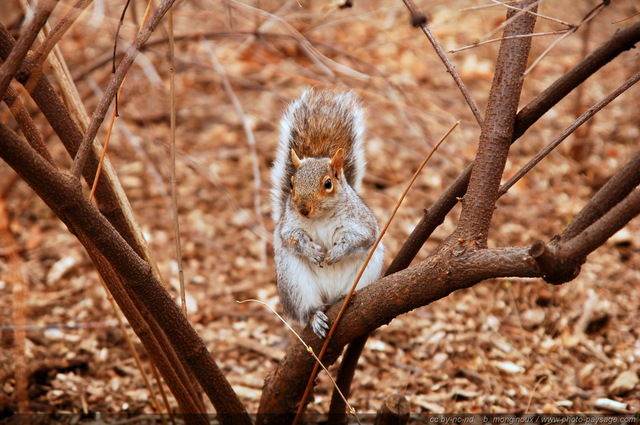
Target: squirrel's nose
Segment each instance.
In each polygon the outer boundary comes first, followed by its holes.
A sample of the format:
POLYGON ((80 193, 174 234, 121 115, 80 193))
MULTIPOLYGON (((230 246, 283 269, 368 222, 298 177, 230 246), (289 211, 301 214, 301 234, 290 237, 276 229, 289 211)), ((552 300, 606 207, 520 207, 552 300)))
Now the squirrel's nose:
POLYGON ((308 217, 312 209, 305 205, 300 205, 298 208, 299 213, 305 217, 308 217))

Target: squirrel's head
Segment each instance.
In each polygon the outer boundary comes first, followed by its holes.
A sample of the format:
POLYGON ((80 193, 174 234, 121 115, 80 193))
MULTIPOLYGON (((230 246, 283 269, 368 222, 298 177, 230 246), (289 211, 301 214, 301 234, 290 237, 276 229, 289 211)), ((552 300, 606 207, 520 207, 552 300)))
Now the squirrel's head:
POLYGON ((298 213, 307 219, 320 215, 333 207, 337 201, 337 196, 341 188, 341 182, 344 178, 343 172, 344 156, 344 150, 340 147, 331 158, 306 158, 300 159, 292 148, 291 153, 291 162, 294 168, 291 180, 291 195, 292 201, 298 213))

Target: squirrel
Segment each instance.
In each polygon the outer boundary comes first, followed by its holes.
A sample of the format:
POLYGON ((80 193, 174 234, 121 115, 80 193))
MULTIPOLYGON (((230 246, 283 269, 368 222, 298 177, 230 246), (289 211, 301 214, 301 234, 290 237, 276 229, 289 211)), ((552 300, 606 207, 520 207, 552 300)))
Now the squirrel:
MULTIPOLYGON (((364 112, 355 95, 350 92, 309 89, 289 105, 283 115, 280 125, 280 137, 271 174, 272 187, 271 192, 272 216, 276 225, 274 233, 274 247, 277 289, 284 315, 303 324, 310 323, 315 334, 324 340, 330 327, 326 312, 330 306, 348 293, 380 232, 376 217, 358 194, 360 189, 366 165, 364 154, 364 112)), ((384 249, 380 242, 356 288, 360 289, 378 279, 382 272, 384 249)))

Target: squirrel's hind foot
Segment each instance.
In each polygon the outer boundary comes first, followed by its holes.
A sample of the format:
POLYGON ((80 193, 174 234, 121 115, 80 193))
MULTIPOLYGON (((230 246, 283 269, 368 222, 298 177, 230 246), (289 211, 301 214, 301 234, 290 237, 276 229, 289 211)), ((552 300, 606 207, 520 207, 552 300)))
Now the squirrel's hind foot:
POLYGON ((310 322, 312 329, 317 336, 321 339, 325 339, 330 328, 330 324, 329 319, 326 315, 322 310, 318 310, 312 315, 310 322))

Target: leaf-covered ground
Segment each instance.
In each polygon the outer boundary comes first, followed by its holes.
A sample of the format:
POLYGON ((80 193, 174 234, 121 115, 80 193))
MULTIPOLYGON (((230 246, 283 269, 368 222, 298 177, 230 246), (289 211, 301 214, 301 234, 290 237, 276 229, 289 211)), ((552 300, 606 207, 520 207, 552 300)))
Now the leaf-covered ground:
MULTIPOLYGON (((332 2, 180 2, 174 13, 176 42, 177 174, 180 225, 189 318, 251 413, 257 409, 263 381, 295 339, 272 313, 257 303, 237 304, 237 300, 258 299, 277 307, 268 199, 269 171, 277 139, 277 120, 285 104, 308 86, 351 88, 361 96, 368 112, 367 174, 362 195, 384 223, 415 169, 442 134, 457 120, 461 122, 418 179, 385 238, 387 265, 422 214, 474 157, 480 127, 424 35, 411 26, 408 12, 400 0, 356 1, 352 9, 339 9, 332 2), (250 144, 245 127, 252 131, 256 148, 250 144)), ((487 281, 395 319, 372 335, 361 359, 350 401, 358 412, 375 412, 387 395, 397 391, 409 398, 412 412, 596 412, 595 400, 606 397, 627 404, 631 412, 639 409, 640 385, 621 389, 620 380, 640 374, 640 252, 640 222, 638 218, 590 256, 577 280, 555 287, 535 278, 487 281)), ((0 191, 4 192, 26 287, 25 317, 30 409, 36 412, 154 412, 154 407, 106 294, 89 259, 77 241, 22 181, 15 182, 12 170, 0 162, 0 191)), ((560 232, 600 186, 637 151, 640 135, 638 90, 636 86, 597 115, 499 200, 490 237, 490 246, 529 245, 560 232)), ((178 278, 170 198, 169 125, 170 97, 167 29, 158 30, 128 76, 108 152, 157 260, 169 291, 178 298, 178 278)), ((116 28, 125 2, 109 0, 90 7, 58 44, 90 114, 111 76, 111 56, 116 28)), ((508 178, 584 111, 640 69, 637 49, 620 56, 549 112, 513 146, 504 176, 508 178)), ((629 0, 613 3, 558 44, 527 74, 522 106, 621 27, 637 21, 638 4, 629 0)), ((486 2, 460 0, 453 2, 420 2, 436 37, 447 51, 499 36, 506 9, 486 2)), ((0 412, 16 409, 14 334, 16 299, 7 246, 0 246, 0 412)), ((489 43, 449 55, 483 112, 491 82, 498 43, 489 43)), ((539 12, 575 25, 599 2, 546 1, 539 12)), ((144 12, 143 2, 133 2, 120 32, 119 49, 126 49, 144 12)), ((459 211, 456 207, 420 253, 419 262, 454 229, 459 211)), ((310 411, 326 412, 331 391, 329 379, 322 373, 310 411)), ((59 142, 39 116, 39 125, 62 168, 71 164, 59 142)), ((18 5, 8 2, 0 6, 2 23, 14 31, 19 27, 18 5)), ((561 35, 534 37, 531 65, 561 35)), ((541 17, 535 31, 548 33, 568 26, 541 17)), ((126 330, 149 373, 147 358, 133 332, 126 330)), ((55 23, 72 1, 62 1, 50 22, 55 23)), ((4 103, 0 109, 2 121, 15 125, 4 103)))

